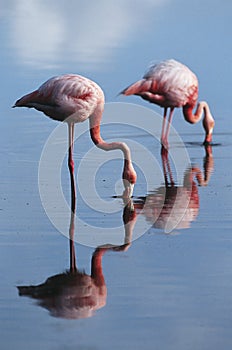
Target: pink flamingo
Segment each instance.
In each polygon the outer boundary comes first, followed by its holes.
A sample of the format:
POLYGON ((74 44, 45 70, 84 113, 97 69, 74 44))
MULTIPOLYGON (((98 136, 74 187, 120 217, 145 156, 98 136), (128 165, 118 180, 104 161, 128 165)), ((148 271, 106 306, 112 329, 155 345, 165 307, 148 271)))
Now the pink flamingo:
POLYGON ((35 109, 42 112, 49 117, 55 120, 67 122, 69 133, 69 150, 68 165, 71 179, 72 195, 72 209, 74 212, 76 193, 75 189, 74 174, 73 147, 74 139, 74 123, 82 122, 89 118, 90 134, 92 139, 96 146, 106 151, 120 149, 124 155, 124 167, 122 176, 125 189, 124 196, 132 196, 133 187, 136 181, 136 173, 132 164, 130 150, 126 144, 121 142, 116 142, 108 143, 103 140, 100 133, 100 124, 104 108, 104 94, 101 88, 94 82, 80 75, 68 74, 49 79, 36 90, 24 96, 18 100, 13 107, 27 107, 35 109))
POLYGON ((148 71, 144 76, 143 79, 136 82, 125 89, 121 93, 125 95, 138 95, 152 103, 156 104, 164 108, 163 121, 161 136, 161 142, 164 146, 168 146, 168 136, 173 113, 175 107, 182 107, 185 120, 192 124, 197 123, 201 118, 204 111, 203 126, 206 132, 204 144, 209 144, 212 140, 212 134, 214 126, 214 120, 211 114, 208 104, 205 102, 199 102, 196 109, 195 113, 192 113, 198 98, 198 81, 196 75, 186 66, 172 59, 170 59, 151 66, 148 71), (169 119, 166 127, 167 109, 170 108, 169 119))

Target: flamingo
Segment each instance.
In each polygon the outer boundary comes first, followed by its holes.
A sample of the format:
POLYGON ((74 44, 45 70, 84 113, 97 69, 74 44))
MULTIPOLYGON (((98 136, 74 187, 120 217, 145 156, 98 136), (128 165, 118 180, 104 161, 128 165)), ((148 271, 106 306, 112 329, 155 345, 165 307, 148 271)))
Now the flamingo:
POLYGON ((133 191, 133 187, 136 181, 136 173, 133 167, 131 157, 130 150, 126 143, 120 142, 116 142, 108 143, 103 140, 100 133, 100 124, 104 108, 104 94, 101 88, 94 82, 87 78, 80 75, 67 74, 65 75, 53 77, 44 83, 36 90, 24 96, 17 101, 13 107, 26 107, 33 108, 44 113, 47 116, 55 120, 63 122, 64 120, 68 125, 68 140, 69 144, 68 165, 71 179, 72 209, 74 212, 76 194, 74 178, 73 146, 74 142, 74 127, 75 123, 82 122, 89 118, 89 123, 90 133, 92 140, 97 147, 106 151, 119 149, 123 152, 124 158, 124 165, 122 177, 125 189, 124 193, 125 197, 130 197, 133 191))
POLYGON ((198 80, 196 76, 188 67, 173 59, 169 59, 160 62, 160 63, 152 65, 142 79, 129 86, 120 93, 124 95, 137 95, 150 102, 158 105, 164 108, 161 138, 162 145, 168 147, 168 138, 170 126, 172 119, 174 108, 178 107, 182 107, 185 120, 190 123, 193 124, 197 123, 201 118, 204 111, 203 125, 205 132, 205 137, 204 144, 210 144, 212 140, 212 136, 214 125, 214 120, 211 114, 208 104, 204 101, 198 103, 195 113, 192 113, 198 98, 198 80), (166 118, 168 108, 170 108, 168 123, 166 127, 166 118))

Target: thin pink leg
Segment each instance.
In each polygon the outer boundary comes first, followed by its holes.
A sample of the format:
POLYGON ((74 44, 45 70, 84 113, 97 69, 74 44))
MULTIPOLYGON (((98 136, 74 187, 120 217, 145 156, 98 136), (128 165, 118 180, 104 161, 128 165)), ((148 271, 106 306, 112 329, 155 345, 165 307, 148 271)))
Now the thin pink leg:
POLYGON ((167 166, 167 162, 168 152, 163 146, 161 152, 162 164, 164 177, 165 183, 166 188, 168 185, 168 179, 167 166))
POLYGON ((161 138, 161 144, 164 144, 165 142, 165 133, 166 119, 167 113, 167 109, 165 106, 164 110, 163 119, 162 125, 161 138))
POLYGON ((68 165, 70 173, 71 187, 71 215, 69 231, 69 235, 70 255, 70 271, 74 272, 75 270, 76 272, 76 267, 75 248, 74 243, 75 223, 76 201, 76 190, 74 172, 73 148, 74 138, 74 123, 69 123, 68 125, 69 137, 69 146, 68 161, 68 165))
POLYGON ((76 264, 75 247, 74 243, 75 225, 74 221, 75 219, 75 214, 72 210, 71 215, 69 231, 69 238, 70 256, 70 270, 71 272, 75 272, 77 269, 76 264))
POLYGON ((75 213, 76 205, 76 191, 74 173, 74 167, 73 152, 74 134, 74 123, 70 123, 68 124, 69 134, 69 146, 68 165, 70 173, 71 187, 71 209, 73 213, 75 213))
POLYGON ((167 187, 171 184, 173 187, 175 183, 174 182, 171 168, 168 154, 168 150, 164 148, 162 148, 161 155, 162 159, 163 171, 165 183, 166 187, 167 187))
POLYGON ((170 110, 169 117, 166 130, 165 137, 164 136, 166 143, 168 143, 168 139, 170 128, 170 127, 172 120, 174 109, 174 107, 171 107, 170 110))
POLYGON ((175 183, 174 182, 171 168, 170 164, 169 157, 167 157, 167 170, 169 175, 170 181, 170 183, 173 187, 175 183))

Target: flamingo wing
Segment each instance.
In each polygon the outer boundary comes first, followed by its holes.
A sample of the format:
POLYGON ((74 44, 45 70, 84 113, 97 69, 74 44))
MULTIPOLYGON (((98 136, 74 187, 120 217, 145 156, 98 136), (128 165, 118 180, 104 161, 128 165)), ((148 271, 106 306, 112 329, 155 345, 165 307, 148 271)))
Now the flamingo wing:
POLYGON ((15 107, 25 107, 34 108, 42 112, 53 119, 62 121, 71 116, 73 116, 73 122, 80 122, 86 120, 91 115, 98 104, 99 100, 104 101, 104 94, 100 87, 92 81, 79 75, 69 74, 53 77, 40 86, 36 91, 24 96, 16 102, 15 107))
POLYGON ((181 63, 171 59, 160 62, 160 63, 152 65, 149 69, 145 74, 143 78, 152 81, 151 86, 150 92, 154 94, 158 94, 163 96, 164 100, 163 107, 179 107, 183 106, 187 104, 195 105, 198 97, 198 81, 196 75, 186 66, 181 63))
POLYGON ((138 95, 149 102, 154 103, 163 107, 180 107, 187 104, 195 105, 198 97, 198 83, 197 78, 193 72, 191 72, 189 68, 182 64, 172 59, 152 65, 145 74, 142 79, 131 85, 122 91, 122 94, 127 95, 138 95))

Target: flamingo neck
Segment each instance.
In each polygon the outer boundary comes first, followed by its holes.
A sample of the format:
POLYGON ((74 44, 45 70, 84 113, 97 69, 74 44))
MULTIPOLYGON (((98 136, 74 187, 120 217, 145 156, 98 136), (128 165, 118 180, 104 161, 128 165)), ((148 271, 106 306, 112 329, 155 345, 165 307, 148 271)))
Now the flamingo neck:
POLYGON ((183 112, 185 120, 192 124, 194 124, 198 122, 202 117, 202 116, 204 112, 203 125, 203 126, 205 130, 205 141, 203 142, 207 143, 212 141, 212 134, 215 122, 210 111, 210 109, 206 101, 202 101, 198 103, 195 113, 193 113, 193 110, 194 106, 192 105, 187 105, 183 106, 183 112))
POLYGON ((102 264, 102 258, 106 250, 105 249, 97 248, 94 253, 92 257, 91 266, 91 277, 94 279, 95 283, 98 287, 102 287, 105 286, 105 282, 103 273, 102 264))
POLYGON ((183 106, 183 113, 186 120, 187 121, 192 124, 193 124, 197 122, 201 119, 204 109, 205 107, 206 109, 206 105, 209 106, 204 102, 199 102, 196 109, 195 113, 193 113, 193 109, 194 107, 195 106, 186 104, 188 105, 183 106))
POLYGON ((123 152, 124 158, 124 165, 123 172, 122 176, 125 189, 125 193, 124 191, 125 196, 130 197, 132 194, 134 185, 136 181, 137 176, 132 164, 131 155, 129 147, 123 142, 116 142, 108 143, 102 139, 100 132, 100 125, 94 126, 92 128, 90 123, 90 133, 92 141, 94 142, 97 147, 106 151, 109 151, 119 149, 123 152))
POLYGON ((128 246, 126 248, 128 249, 131 244, 132 240, 133 231, 135 224, 137 220, 137 216, 133 201, 131 198, 129 201, 124 199, 124 204, 125 206, 123 212, 123 219, 125 231, 124 245, 128 246))

